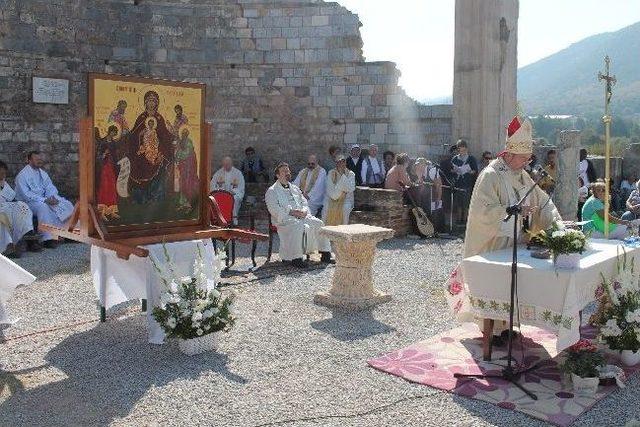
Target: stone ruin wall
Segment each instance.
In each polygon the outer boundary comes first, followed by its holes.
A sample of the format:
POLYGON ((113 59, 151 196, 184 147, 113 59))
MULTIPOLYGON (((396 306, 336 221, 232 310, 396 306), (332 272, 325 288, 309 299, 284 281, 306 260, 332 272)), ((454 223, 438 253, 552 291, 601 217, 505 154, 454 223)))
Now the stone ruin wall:
POLYGON ((183 0, 179 2, 116 0, 89 2, 82 0, 0 0, 0 159, 8 162, 13 174, 23 165, 25 152, 38 148, 49 155, 49 168, 61 191, 71 196, 77 195, 78 121, 87 112, 87 72, 103 72, 202 82, 207 84, 206 119, 214 124, 214 169, 225 154, 240 160, 247 145, 255 146, 270 168, 279 159, 301 166, 310 152, 325 153, 331 144, 377 143, 384 149, 416 155, 438 156, 451 139, 451 106, 421 106, 407 96, 398 85, 399 72, 392 62, 367 63, 363 58, 358 16, 337 4, 319 1, 215 0, 183 0), (33 76, 70 79, 70 101, 68 105, 33 104, 31 92, 33 76))

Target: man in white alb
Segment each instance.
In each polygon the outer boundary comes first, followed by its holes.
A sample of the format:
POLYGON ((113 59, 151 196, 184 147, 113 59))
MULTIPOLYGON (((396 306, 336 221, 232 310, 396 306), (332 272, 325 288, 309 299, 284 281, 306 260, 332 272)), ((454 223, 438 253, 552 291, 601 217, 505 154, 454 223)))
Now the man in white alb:
POLYGON ((276 182, 266 191, 265 200, 273 223, 277 228, 280 244, 279 254, 282 261, 289 261, 295 266, 303 269, 306 265, 303 260, 303 255, 312 253, 318 250, 321 254, 321 261, 325 263, 332 263, 330 243, 327 238, 319 234, 320 228, 324 226, 323 221, 311 215, 309 209, 307 200, 303 195, 301 190, 294 184, 290 182, 291 174, 288 164, 280 163, 275 170, 276 182))
MULTIPOLYGON (((33 214, 27 205, 23 202, 15 200, 16 193, 6 181, 6 176, 8 171, 8 167, 4 162, 0 161, 0 251, 6 256, 10 258, 19 258, 21 250, 19 243, 26 234, 33 234, 33 214)), ((37 245, 37 240, 32 243, 37 245)), ((33 244, 30 248, 33 250, 33 244)))
MULTIPOLYGON (((59 227, 63 227, 72 214, 74 209, 73 204, 63 197, 59 195, 58 190, 52 182, 47 172, 42 169, 44 163, 42 154, 38 151, 30 151, 27 158, 28 163, 18 174, 15 179, 16 191, 16 198, 26 203, 37 218, 39 224, 47 224, 59 227)), ((48 248, 53 248, 57 246, 57 242, 50 233, 42 233, 43 245, 48 248)))
POLYGON ((331 226, 348 224, 350 215, 354 205, 354 193, 356 185, 355 178, 355 173, 348 168, 346 158, 342 155, 336 156, 336 169, 329 171, 326 183, 326 193, 322 215, 322 219, 325 225, 331 226))
POLYGON ((315 155, 309 155, 307 167, 300 171, 293 183, 301 190, 304 196, 308 201, 309 211, 313 216, 319 217, 318 213, 323 206, 324 197, 325 193, 326 177, 327 174, 324 168, 323 168, 317 164, 317 160, 315 155))
POLYGON ((231 157, 223 157, 222 166, 213 176, 210 183, 210 191, 221 190, 227 191, 233 194, 234 198, 233 223, 237 225, 238 221, 238 215, 245 193, 245 182, 244 177, 240 170, 234 167, 231 157))

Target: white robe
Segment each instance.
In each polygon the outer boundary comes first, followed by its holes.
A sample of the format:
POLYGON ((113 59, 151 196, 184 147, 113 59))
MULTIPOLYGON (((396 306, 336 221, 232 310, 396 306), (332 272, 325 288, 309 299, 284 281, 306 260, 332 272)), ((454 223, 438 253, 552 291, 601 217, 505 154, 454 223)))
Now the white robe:
MULTIPOLYGON (((37 218, 40 224, 49 224, 58 227, 63 227, 73 212, 74 208, 73 204, 66 199, 60 196, 57 189, 52 182, 48 174, 42 169, 36 169, 27 164, 18 174, 15 179, 17 199, 26 203, 37 218), (55 197, 59 203, 53 207, 49 205, 44 201, 51 196, 55 197)), ((49 233, 42 233, 44 241, 53 239, 53 236, 49 233)))
POLYGON ((325 195, 325 189, 327 172, 321 166, 316 166, 319 170, 318 175, 313 187, 311 187, 313 171, 309 171, 306 182, 306 188, 300 188, 303 172, 308 168, 306 168, 299 172, 296 178, 293 182, 304 193, 308 194, 308 204, 311 214, 315 216, 320 208, 323 206, 325 195))
POLYGON ((326 182, 326 188, 324 206, 322 214, 322 219, 326 222, 329 204, 329 199, 338 200, 342 195, 346 193, 343 205, 343 219, 342 224, 348 225, 350 214, 354 206, 355 177, 355 173, 347 168, 346 173, 341 175, 335 184, 333 181, 333 174, 335 169, 329 172, 326 182))
POLYGON ((213 176, 210 182, 210 191, 219 190, 224 190, 234 194, 234 209, 233 213, 234 221, 233 219, 234 224, 238 224, 238 215, 245 193, 245 181, 241 171, 234 167, 232 167, 230 171, 227 171, 223 168, 219 169, 213 176))
POLYGON ((9 324, 14 323, 9 317, 9 315, 5 307, 6 302, 10 297, 17 286, 30 284, 37 278, 10 260, 1 255, 0 256, 0 279, 0 324, 9 324))
POLYGON ((4 220, 0 219, 1 226, 0 227, 0 252, 3 252, 10 243, 17 244, 25 234, 33 230, 33 214, 26 203, 19 201, 15 201, 16 193, 6 181, 4 184, 0 183, 1 188, 0 191, 0 215, 4 215, 9 224, 4 224, 4 220))
POLYGON ((578 177, 582 178, 584 186, 588 187, 590 183, 589 180, 587 172, 588 168, 588 162, 586 159, 578 162, 578 177))
POLYGON ((280 258, 285 261, 289 261, 317 251, 330 252, 330 243, 326 237, 319 235, 318 230, 324 226, 323 222, 309 213, 308 203, 301 191, 296 185, 290 183, 288 189, 284 188, 278 180, 266 191, 265 200, 273 223, 277 228, 280 241, 280 258), (306 218, 300 220, 289 214, 292 209, 303 210, 307 212, 306 218))

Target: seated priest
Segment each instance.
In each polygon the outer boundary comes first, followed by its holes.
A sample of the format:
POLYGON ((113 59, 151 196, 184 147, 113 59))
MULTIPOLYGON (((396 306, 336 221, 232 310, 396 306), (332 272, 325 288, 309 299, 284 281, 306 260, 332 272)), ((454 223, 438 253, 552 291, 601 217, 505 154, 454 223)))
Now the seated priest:
MULTIPOLYGON (((591 233, 591 237, 601 239, 605 237, 605 223, 604 219, 605 199, 605 184, 603 180, 598 180, 590 185, 592 195, 586 200, 582 208, 582 221, 590 221, 583 225, 583 231, 586 233, 591 233)), ((609 214, 608 228, 609 234, 609 239, 622 240, 627 237, 627 226, 631 225, 631 221, 619 218, 612 214, 609 214)))
POLYGON ((222 166, 213 176, 210 183, 210 191, 220 190, 224 190, 232 193, 234 198, 233 223, 237 225, 238 223, 238 215, 245 193, 245 182, 244 177, 240 170, 234 167, 231 157, 223 157, 222 166))
MULTIPOLYGON (((317 164, 317 159, 315 155, 309 155, 307 167, 300 171, 293 183, 300 188, 304 196, 307 200, 311 215, 318 217, 319 212, 322 208, 325 194, 326 177, 327 173, 324 168, 317 164)), ((331 161, 334 161, 333 156, 331 161)))
MULTIPOLYGON (((64 227, 65 223, 72 215, 74 208, 73 204, 66 199, 59 195, 58 191, 46 171, 42 169, 44 163, 42 154, 38 151, 30 151, 27 158, 28 163, 18 174, 15 179, 16 191, 16 198, 26 203, 37 218, 39 224, 49 224, 58 227, 64 227)), ((57 242, 50 233, 42 233, 43 245, 48 248, 53 248, 57 246, 57 242)))
POLYGON ((295 266, 301 268, 307 267, 303 260, 303 255, 319 251, 321 255, 321 261, 325 263, 331 263, 330 243, 327 238, 320 235, 319 230, 324 224, 321 220, 311 215, 308 203, 301 190, 294 184, 289 182, 291 178, 290 167, 285 163, 280 163, 275 170, 276 181, 266 192, 265 199, 268 210, 276 227, 280 241, 280 247, 279 251, 282 261, 289 261, 295 266))
POLYGON ((322 216, 323 222, 329 226, 348 224, 350 215, 354 205, 354 195, 356 184, 356 174, 348 168, 346 158, 341 154, 335 157, 336 163, 336 168, 328 172, 326 184, 326 192, 322 216))
MULTIPOLYGON (((515 205, 534 183, 525 169, 531 157, 533 144, 532 126, 529 120, 515 117, 508 126, 506 148, 480 172, 472 194, 464 243, 464 258, 484 253, 511 247, 513 240, 514 218, 507 222, 503 221, 507 207, 515 205)), ((521 214, 518 219, 519 240, 524 240, 523 218, 528 218, 529 230, 535 232, 551 227, 553 223, 562 220, 549 195, 537 186, 525 202, 521 214)), ((464 283, 463 272, 459 265, 449 278, 447 296, 450 305, 461 321, 473 320, 470 312, 465 313, 464 306, 469 307, 468 295, 460 291, 460 285, 464 283)), ((505 344, 507 324, 502 321, 495 321, 493 343, 499 346, 505 344)), ((499 284, 508 288, 508 282, 499 284)))
MULTIPOLYGON (((12 188, 6 181, 8 167, 4 162, 0 161, 0 251, 6 256, 10 258, 19 258, 22 250, 20 243, 24 236, 28 234, 33 234, 33 215, 26 203, 15 200, 16 194, 12 188)), ((28 245, 31 251, 36 251, 41 250, 36 239, 28 245)))

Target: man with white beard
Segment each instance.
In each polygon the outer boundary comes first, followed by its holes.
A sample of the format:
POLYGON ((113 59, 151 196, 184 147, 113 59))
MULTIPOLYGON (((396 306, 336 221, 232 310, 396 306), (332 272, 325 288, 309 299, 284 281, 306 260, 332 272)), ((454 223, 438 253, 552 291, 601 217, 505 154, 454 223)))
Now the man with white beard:
MULTIPOLYGON (((42 169, 43 163, 42 154, 38 151, 32 151, 27 155, 28 163, 18 174, 15 179, 16 189, 16 198, 26 203, 34 214, 38 219, 39 224, 47 224, 62 228, 73 212, 74 208, 73 204, 66 199, 59 195, 58 190, 52 182, 48 174, 42 169)), ((57 242, 50 233, 42 233, 43 241, 43 246, 50 248, 56 248, 57 242)))
POLYGON ((314 216, 318 217, 318 212, 323 206, 325 191, 327 171, 317 164, 317 159, 315 155, 309 155, 307 167, 300 171, 293 183, 300 188, 305 198, 307 199, 310 213, 314 216))
POLYGON ((244 177, 240 170, 234 167, 231 157, 228 156, 223 158, 222 162, 222 166, 213 176, 210 183, 210 191, 221 190, 227 191, 233 194, 234 200, 233 223, 237 225, 239 212, 245 193, 245 182, 244 177))
POLYGON ((289 261, 295 266, 301 268, 306 267, 302 256, 318 251, 321 253, 321 261, 325 263, 332 263, 330 243, 327 238, 319 234, 320 228, 324 226, 323 221, 311 215, 308 203, 301 190, 294 184, 289 182, 291 178, 291 174, 288 164, 280 163, 275 170, 276 182, 266 191, 265 200, 274 225, 276 226, 280 242, 280 258, 284 261, 289 261))

